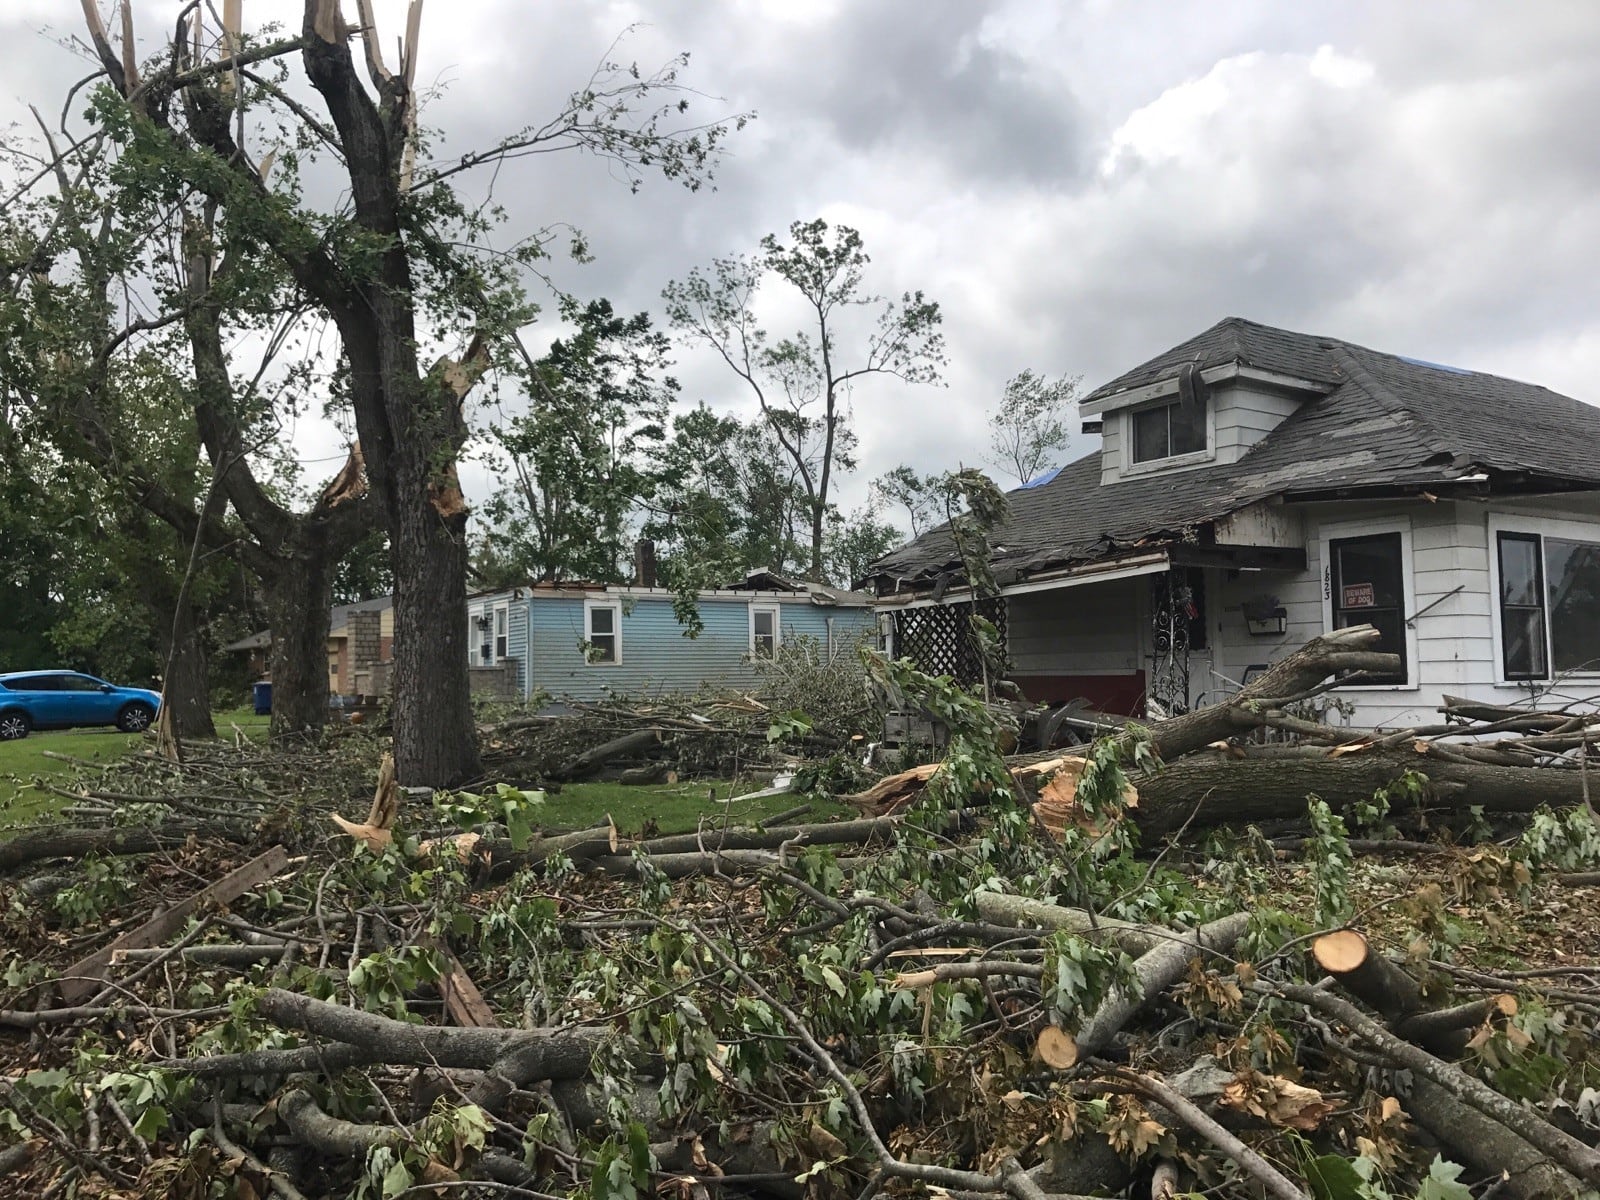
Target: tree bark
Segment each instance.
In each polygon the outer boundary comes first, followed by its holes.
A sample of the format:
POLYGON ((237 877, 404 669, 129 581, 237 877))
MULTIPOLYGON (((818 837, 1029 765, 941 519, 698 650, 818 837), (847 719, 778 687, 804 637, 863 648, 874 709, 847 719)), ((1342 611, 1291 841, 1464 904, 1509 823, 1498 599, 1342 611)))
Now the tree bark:
POLYGON ((272 640, 269 671, 273 689, 270 733, 274 738, 319 731, 327 721, 329 694, 328 647, 333 573, 337 564, 329 559, 325 541, 301 536, 294 540, 299 543, 281 567, 263 579, 272 640))
POLYGON ((1145 836, 1158 838, 1188 829, 1302 816, 1308 795, 1316 794, 1338 812, 1370 798, 1377 789, 1396 782, 1408 771, 1422 772, 1429 778, 1435 796, 1461 812, 1473 804, 1497 812, 1531 812, 1544 805, 1559 808, 1583 803, 1582 780, 1577 769, 1509 767, 1478 763, 1466 764, 1408 751, 1366 751, 1332 758, 1322 754, 1233 758, 1223 754, 1191 754, 1136 780, 1140 806, 1129 813, 1145 836))
POLYGON ((1171 932, 1094 914, 1083 909, 1069 908, 1043 901, 998 892, 981 891, 974 893, 973 902, 980 917, 993 924, 1021 928, 1064 930, 1085 938, 1102 938, 1112 942, 1129 954, 1141 955, 1170 939, 1171 932))
POLYGON ((164 826, 144 827, 49 828, 23 834, 0 843, 0 873, 36 862, 57 858, 80 858, 91 853, 121 855, 145 853, 183 845, 190 836, 202 839, 217 838, 241 844, 249 841, 252 835, 249 823, 238 824, 175 822, 164 826))
POLYGON ((563 781, 578 780, 592 775, 608 762, 614 759, 652 748, 661 742, 661 730, 653 727, 633 731, 582 752, 559 767, 553 774, 553 778, 563 781))
POLYGON ((1080 1055, 1096 1054, 1104 1050, 1138 1010, 1153 997, 1182 979, 1194 957, 1205 958, 1207 950, 1229 954, 1248 926, 1249 913, 1235 913, 1207 923, 1190 933, 1178 934, 1140 956, 1134 963, 1136 985, 1126 989, 1118 988, 1083 1022, 1076 1036, 1080 1055))
POLYGON ((193 603, 185 602, 178 606, 176 617, 177 643, 173 645, 173 625, 170 621, 170 612, 155 611, 155 626, 159 633, 158 645, 170 669, 162 681, 162 706, 171 710, 177 733, 181 738, 214 738, 216 734, 211 708, 207 660, 198 616, 193 603))
POLYGON ((1577 1178, 1549 1159, 1543 1152, 1501 1124, 1454 1097, 1441 1086, 1417 1076, 1405 1101, 1405 1110, 1468 1167, 1487 1174, 1505 1173, 1504 1193, 1512 1200, 1568 1200, 1583 1193, 1583 1186, 1577 1178))

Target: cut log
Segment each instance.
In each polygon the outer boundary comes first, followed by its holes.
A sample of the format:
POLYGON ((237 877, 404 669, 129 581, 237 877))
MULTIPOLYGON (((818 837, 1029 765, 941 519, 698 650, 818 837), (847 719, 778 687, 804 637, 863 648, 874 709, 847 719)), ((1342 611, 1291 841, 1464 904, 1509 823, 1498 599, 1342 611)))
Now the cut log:
POLYGON ((651 727, 633 731, 584 751, 560 766, 552 774, 552 778, 562 781, 582 780, 591 776, 612 760, 651 750, 660 744, 662 735, 659 728, 651 727))
POLYGON ((1438 1012, 1424 997, 1419 983, 1399 965, 1372 948, 1363 934, 1351 928, 1323 934, 1312 941, 1311 952, 1317 964, 1360 1000, 1379 1014, 1393 1033, 1441 1057, 1455 1058, 1465 1051, 1472 1027, 1484 1021, 1497 1006, 1492 999, 1438 1012))
POLYGON ((1078 1063, 1080 1055, 1076 1040, 1067 1032, 1053 1025, 1046 1025, 1040 1030, 1035 1043, 1035 1052, 1038 1058, 1054 1070, 1068 1070, 1078 1063))

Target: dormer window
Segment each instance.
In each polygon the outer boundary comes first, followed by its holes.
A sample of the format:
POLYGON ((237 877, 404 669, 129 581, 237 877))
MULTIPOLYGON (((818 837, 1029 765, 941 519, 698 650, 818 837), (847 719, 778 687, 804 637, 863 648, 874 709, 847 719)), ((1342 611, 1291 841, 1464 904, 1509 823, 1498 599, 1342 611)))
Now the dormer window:
POLYGON ((1178 401, 1133 412, 1130 418, 1131 427, 1132 463, 1139 464, 1207 451, 1207 415, 1205 398, 1200 397, 1186 403, 1178 401))

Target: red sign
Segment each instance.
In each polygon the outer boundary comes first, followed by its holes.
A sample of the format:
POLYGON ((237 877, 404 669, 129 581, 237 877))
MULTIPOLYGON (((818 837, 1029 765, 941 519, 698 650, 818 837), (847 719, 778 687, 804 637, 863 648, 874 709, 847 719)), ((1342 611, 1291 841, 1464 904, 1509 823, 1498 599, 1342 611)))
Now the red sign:
POLYGON ((1375 606, 1374 584, 1370 583, 1345 584, 1342 589, 1343 600, 1342 607, 1347 609, 1371 607, 1375 606))

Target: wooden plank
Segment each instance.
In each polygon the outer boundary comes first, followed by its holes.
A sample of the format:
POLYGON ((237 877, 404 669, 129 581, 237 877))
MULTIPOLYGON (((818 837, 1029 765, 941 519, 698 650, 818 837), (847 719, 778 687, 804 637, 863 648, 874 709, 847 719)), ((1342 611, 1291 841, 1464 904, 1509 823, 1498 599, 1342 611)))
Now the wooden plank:
POLYGON ((427 943, 442 956, 445 969, 437 985, 447 1012, 457 1026, 491 1028, 499 1027, 499 1021, 463 966, 450 949, 437 941, 427 943))
POLYGON ((290 861, 283 846, 276 846, 176 904, 69 967, 63 974, 57 989, 64 1004, 72 1006, 100 989, 115 952, 122 950, 152 947, 169 939, 193 915, 209 904, 224 905, 277 875, 290 861))

